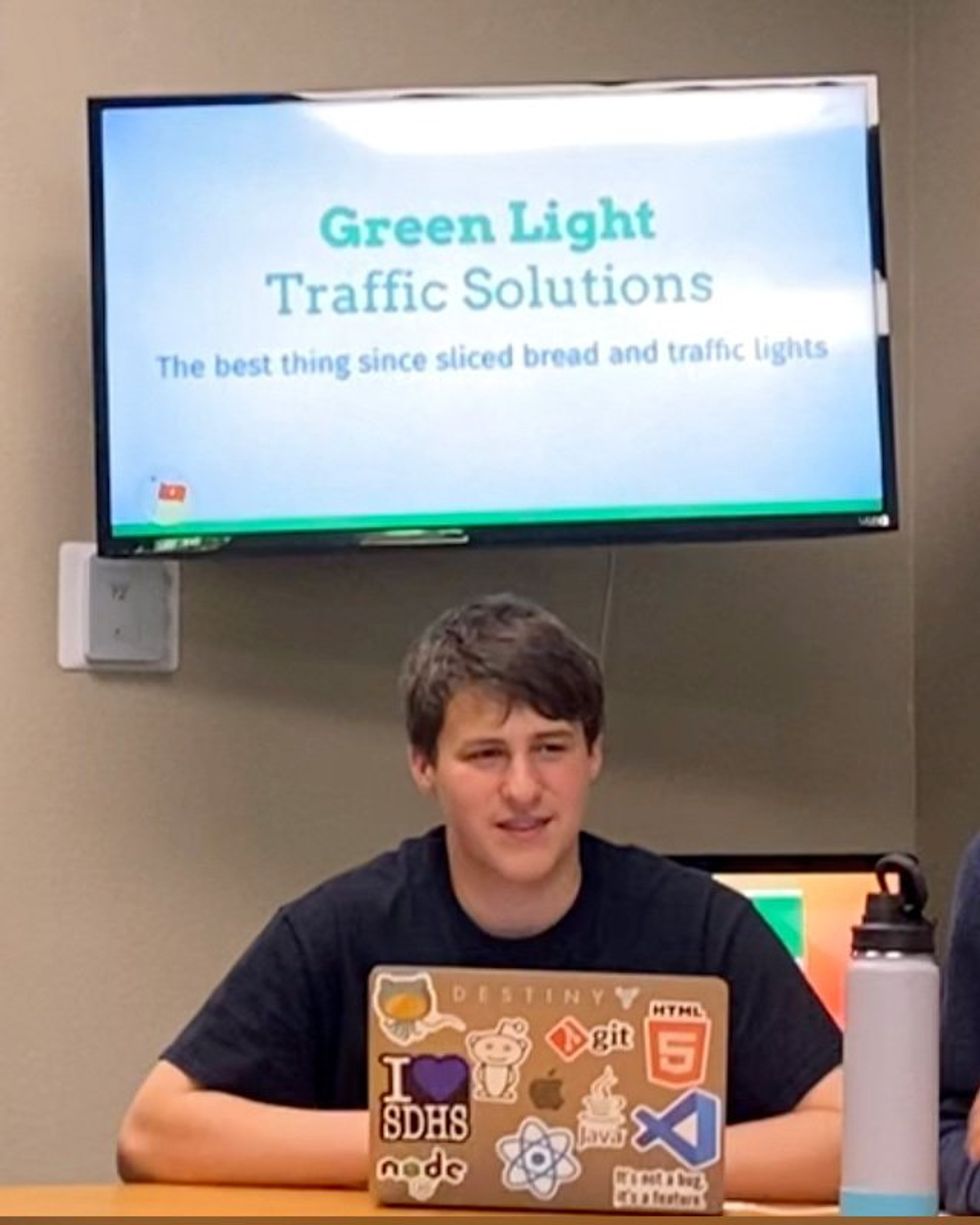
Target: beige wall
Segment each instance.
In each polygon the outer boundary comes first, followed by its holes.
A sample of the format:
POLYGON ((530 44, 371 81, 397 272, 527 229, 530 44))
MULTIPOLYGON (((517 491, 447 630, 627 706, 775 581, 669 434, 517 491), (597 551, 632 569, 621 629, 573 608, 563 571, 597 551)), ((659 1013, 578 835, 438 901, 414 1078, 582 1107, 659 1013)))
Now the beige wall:
MULTIPOLYGON (((935 64, 978 48, 980 31, 963 6, 884 0, 341 0, 0 0, 0 476, 7 578, 0 601, 0 648, 7 714, 0 728, 0 1052, 0 1181, 97 1180, 110 1177, 113 1133, 126 1100, 151 1059, 277 902, 428 821, 404 774, 392 676, 407 640, 435 611, 465 595, 506 585, 545 600, 596 643, 609 578, 610 765, 595 804, 601 831, 671 850, 755 849, 854 850, 915 842, 914 698, 924 703, 926 772, 917 781, 922 812, 941 812, 944 831, 927 842, 942 869, 971 822, 980 779, 957 769, 980 718, 963 655, 978 674, 965 598, 977 585, 970 530, 944 506, 948 464, 956 465, 958 500, 969 510, 971 457, 958 441, 970 429, 967 252, 947 245, 942 219, 928 220, 929 243, 912 247, 912 201, 924 214, 955 189, 973 122, 960 98, 955 139, 938 124, 927 155, 937 181, 913 192, 913 25, 935 64), (368 557, 184 565, 182 668, 171 679, 61 674, 55 663, 55 557, 60 540, 92 538, 92 498, 84 99, 89 94, 865 71, 881 74, 905 530, 881 539, 745 545, 368 557), (950 751, 948 673, 955 678, 951 698, 970 718, 950 751), (911 462, 913 439, 928 476, 920 520, 911 462), (913 594, 923 614, 918 673, 913 670, 913 594), (916 262, 916 346, 911 345, 912 251, 916 262), (964 350, 944 365, 943 337, 956 335, 964 350), (909 374, 931 327, 933 347, 909 374), (913 569, 913 539, 926 553, 913 569)), ((967 195, 952 205, 965 242, 971 213, 967 195)), ((934 81, 921 95, 944 108, 951 88, 934 81)))
POLYGON ((915 518, 914 559, 917 770, 916 807, 920 846, 938 897, 948 895, 957 858, 969 837, 980 828, 980 612, 980 368, 976 339, 980 305, 980 74, 980 6, 970 0, 920 0, 914 7, 915 48, 914 311, 913 446, 915 459, 915 518))

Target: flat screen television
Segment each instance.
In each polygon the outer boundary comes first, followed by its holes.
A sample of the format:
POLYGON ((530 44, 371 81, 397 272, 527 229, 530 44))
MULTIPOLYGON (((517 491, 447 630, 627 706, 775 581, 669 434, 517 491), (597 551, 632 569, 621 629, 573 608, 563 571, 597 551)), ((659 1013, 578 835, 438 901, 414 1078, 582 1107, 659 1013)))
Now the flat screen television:
POLYGON ((850 958, 852 927, 861 921, 867 894, 880 891, 874 869, 880 854, 755 855, 676 856, 677 861, 711 872, 715 879, 746 895, 796 960, 812 987, 839 1025, 844 1026, 844 981, 850 958))
POLYGON ((89 102, 98 547, 111 556, 419 544, 603 542, 874 532, 897 525, 875 79, 844 77, 266 96, 98 98, 89 102))

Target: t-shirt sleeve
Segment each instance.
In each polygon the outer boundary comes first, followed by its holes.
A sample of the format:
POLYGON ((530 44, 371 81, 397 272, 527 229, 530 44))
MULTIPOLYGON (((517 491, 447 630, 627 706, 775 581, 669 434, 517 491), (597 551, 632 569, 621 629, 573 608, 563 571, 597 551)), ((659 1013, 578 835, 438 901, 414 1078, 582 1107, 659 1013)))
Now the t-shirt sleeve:
POLYGON ((940 1166, 943 1202, 948 1211, 960 1213, 980 1213, 980 1166, 970 1161, 965 1151, 967 1119, 972 1102, 980 1087, 980 839, 976 839, 967 850, 958 877, 953 901, 949 942, 943 976, 942 1005, 940 1138, 940 1166))
POLYGON ((780 940, 748 901, 732 891, 720 887, 709 908, 708 961, 730 986, 730 1039, 728 1069, 729 1122, 734 1123, 782 1114, 792 1110, 806 1093, 842 1062, 841 1032, 780 940))
POLYGON ((315 1107, 317 1075, 315 1034, 322 1031, 325 1019, 317 1016, 308 967, 288 914, 280 910, 235 964, 201 1009, 161 1056, 204 1087, 267 1103, 305 1107, 315 1107))

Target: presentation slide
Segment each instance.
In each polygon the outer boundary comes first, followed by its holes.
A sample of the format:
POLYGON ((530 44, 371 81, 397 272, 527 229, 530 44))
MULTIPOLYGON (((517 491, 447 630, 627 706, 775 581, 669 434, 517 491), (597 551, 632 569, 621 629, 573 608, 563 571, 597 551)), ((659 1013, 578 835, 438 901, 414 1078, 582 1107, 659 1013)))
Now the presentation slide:
POLYGON ((717 874, 716 879, 746 895, 784 943, 837 1023, 843 1027, 845 1016, 845 978, 850 959, 853 926, 861 922, 868 894, 880 891, 874 873, 869 872, 727 873, 717 874))
POLYGON ((384 527, 879 511, 883 503, 866 89, 858 82, 727 88, 251 101, 106 107, 101 113, 106 370, 112 526, 117 535, 384 527))

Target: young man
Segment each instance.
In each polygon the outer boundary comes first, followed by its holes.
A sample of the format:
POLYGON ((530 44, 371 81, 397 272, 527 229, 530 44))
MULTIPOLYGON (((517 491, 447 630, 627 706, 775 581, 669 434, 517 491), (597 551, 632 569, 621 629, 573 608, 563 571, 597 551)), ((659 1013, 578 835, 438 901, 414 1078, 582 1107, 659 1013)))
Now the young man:
POLYGON ((972 841, 962 859, 952 905, 949 943, 944 971, 942 1009, 940 1140, 940 1168, 943 1205, 949 1213, 980 1214, 980 836, 972 841))
POLYGON ((118 1145, 120 1170, 127 1179, 307 1185, 358 1184, 367 1180, 366 1045, 367 974, 378 963, 719 975, 730 983, 731 1022, 726 1192, 731 1199, 832 1200, 837 1196, 840 1119, 840 1034, 793 962, 748 902, 704 876, 637 848, 619 847, 581 832, 588 793, 602 766, 603 686, 597 660, 555 617, 527 600, 497 595, 448 611, 426 630, 405 661, 403 683, 413 779, 440 807, 445 825, 331 881, 280 910, 148 1076, 126 1116, 118 1145))

